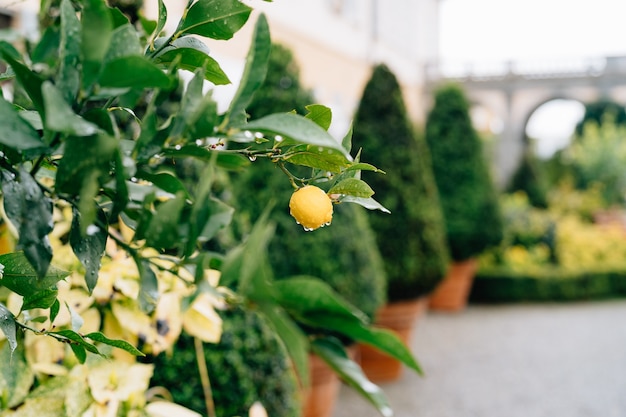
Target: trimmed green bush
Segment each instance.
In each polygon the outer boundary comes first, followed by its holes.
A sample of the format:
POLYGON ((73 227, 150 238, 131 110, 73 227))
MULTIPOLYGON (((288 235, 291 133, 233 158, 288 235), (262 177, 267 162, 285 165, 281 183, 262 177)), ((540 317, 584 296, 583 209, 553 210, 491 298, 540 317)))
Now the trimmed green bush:
POLYGON ((365 87, 354 120, 353 148, 363 148, 362 159, 384 170, 386 175, 363 172, 362 178, 378 192, 374 197, 391 211, 391 215, 373 211, 368 216, 383 258, 388 280, 387 296, 390 301, 413 299, 431 292, 444 276, 449 258, 445 238, 444 225, 437 191, 432 172, 430 157, 424 138, 416 136, 407 114, 401 90, 396 77, 386 65, 380 64, 373 68, 372 76, 365 87))
POLYGON ((606 271, 590 271, 580 272, 564 270, 557 267, 547 268, 530 272, 514 272, 508 268, 496 268, 482 269, 476 275, 470 296, 470 300, 474 302, 489 303, 572 301, 606 299, 626 296, 626 270, 606 271))
POLYGON ((447 84, 439 87, 435 93, 434 104, 427 117, 426 126, 426 140, 431 151, 433 169, 442 205, 451 255, 454 260, 459 261, 474 257, 486 249, 499 243, 503 235, 503 223, 496 192, 482 149, 482 145, 478 134, 472 125, 469 113, 469 104, 461 87, 454 84, 447 84))
POLYGON ((547 184, 543 176, 536 156, 528 150, 523 155, 521 162, 511 179, 507 192, 512 193, 518 191, 523 191, 528 197, 529 201, 534 207, 541 208, 548 208, 547 188, 547 184))
MULTIPOLYGON (((247 416, 249 409, 255 401, 261 401, 269 415, 279 417, 296 417, 300 415, 301 406, 297 381, 284 348, 260 317, 251 311, 237 310, 220 312, 223 319, 223 332, 221 340, 218 344, 204 344, 204 351, 217 416, 247 416)), ((183 334, 170 354, 164 353, 155 358, 155 372, 151 382, 152 386, 162 386, 168 389, 175 402, 208 416, 199 373, 193 339, 183 334)))

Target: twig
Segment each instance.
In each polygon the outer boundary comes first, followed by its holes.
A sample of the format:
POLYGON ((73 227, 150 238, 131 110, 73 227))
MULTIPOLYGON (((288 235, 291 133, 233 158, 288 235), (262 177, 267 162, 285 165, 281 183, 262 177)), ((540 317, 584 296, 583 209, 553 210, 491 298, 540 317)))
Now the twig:
POLYGON ((196 354, 197 361, 203 390, 207 412, 209 417, 216 417, 215 408, 213 399, 212 395, 212 391, 208 371, 206 364, 206 360, 203 347, 202 342, 198 337, 194 337, 194 343, 196 354))

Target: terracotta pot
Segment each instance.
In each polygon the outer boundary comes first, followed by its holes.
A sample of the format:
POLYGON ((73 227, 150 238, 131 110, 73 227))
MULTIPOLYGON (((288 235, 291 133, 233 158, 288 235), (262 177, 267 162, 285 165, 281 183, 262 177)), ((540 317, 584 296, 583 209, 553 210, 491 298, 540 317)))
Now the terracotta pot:
MULTIPOLYGON (((302 417, 330 417, 333 413, 335 404, 341 387, 341 381, 335 372, 320 358, 316 355, 310 353, 309 359, 310 385, 303 395, 303 404, 302 417)), ((356 355, 356 347, 352 346, 346 349, 349 357, 354 359, 356 355)))
POLYGON ((450 267, 446 276, 430 296, 430 301, 429 305, 431 309, 445 311, 461 311, 467 306, 469 295, 476 271, 479 263, 475 257, 467 260, 458 262, 453 262, 450 267))
MULTIPOLYGON (((377 312, 374 324, 394 331, 405 344, 409 347, 415 326, 419 318, 426 312, 428 304, 427 298, 423 297, 418 299, 406 301, 393 302, 386 305, 377 312)), ((403 365, 400 361, 368 345, 363 344, 359 344, 360 364, 366 376, 373 382, 387 382, 399 379, 402 375, 403 365)))

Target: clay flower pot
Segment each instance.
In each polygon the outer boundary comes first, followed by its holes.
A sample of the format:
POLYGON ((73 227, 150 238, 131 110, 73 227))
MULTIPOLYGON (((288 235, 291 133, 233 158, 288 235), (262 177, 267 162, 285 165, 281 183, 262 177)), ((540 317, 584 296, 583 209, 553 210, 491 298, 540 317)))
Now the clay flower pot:
MULTIPOLYGON (((419 319, 426 311, 428 306, 428 299, 423 297, 413 300, 393 302, 387 304, 377 312, 374 324, 394 331, 405 344, 409 347, 415 326, 419 319)), ((403 364, 399 361, 389 356, 370 346, 363 344, 359 344, 360 364, 366 376, 373 382, 388 382, 399 379, 402 374, 403 368, 403 364)))
POLYGON ((452 263, 446 276, 433 292, 430 297, 429 307, 434 310, 455 312, 463 310, 467 306, 469 295, 476 271, 478 266, 478 262, 476 258, 469 258, 471 259, 452 263))
MULTIPOLYGON (((341 381, 335 372, 318 356, 314 354, 309 354, 309 363, 310 385, 303 395, 303 404, 302 417, 328 417, 332 416, 341 385, 341 381)), ((351 346, 346 349, 349 357, 354 360, 356 353, 356 346, 351 346)))

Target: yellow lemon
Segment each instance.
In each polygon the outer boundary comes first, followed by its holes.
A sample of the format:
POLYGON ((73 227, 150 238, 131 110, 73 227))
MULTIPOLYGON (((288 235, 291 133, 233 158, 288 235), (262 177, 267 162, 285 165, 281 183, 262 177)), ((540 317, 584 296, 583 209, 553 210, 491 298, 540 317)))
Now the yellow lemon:
POLYGON ((302 225, 306 231, 310 231, 326 225, 330 224, 332 220, 333 209, 332 202, 328 195, 321 189, 315 186, 307 185, 295 191, 292 195, 289 203, 290 213, 295 219, 297 223, 302 225))

